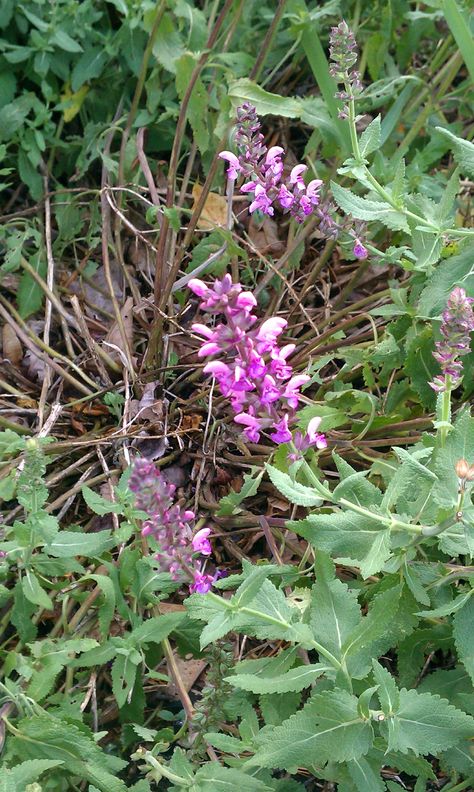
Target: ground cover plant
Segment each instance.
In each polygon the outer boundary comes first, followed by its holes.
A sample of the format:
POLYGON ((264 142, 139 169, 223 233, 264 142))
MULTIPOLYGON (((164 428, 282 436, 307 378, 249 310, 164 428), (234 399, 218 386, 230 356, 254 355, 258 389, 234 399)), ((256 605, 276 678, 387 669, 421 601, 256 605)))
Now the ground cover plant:
POLYGON ((0 378, 0 792, 246 791, 457 792, 474 788, 474 639, 473 635, 474 459, 473 377, 474 291, 471 196, 474 173, 472 12, 463 0, 338 2, 210 0, 7 2, 0 9, 0 145, 2 189, 0 292, 2 363, 0 378))

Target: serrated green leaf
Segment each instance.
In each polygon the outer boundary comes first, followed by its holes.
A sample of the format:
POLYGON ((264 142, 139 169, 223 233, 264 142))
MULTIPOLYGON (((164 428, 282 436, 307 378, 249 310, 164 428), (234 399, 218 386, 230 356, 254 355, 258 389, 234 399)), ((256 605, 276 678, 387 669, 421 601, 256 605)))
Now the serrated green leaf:
POLYGON ((438 477, 438 481, 432 489, 432 496, 438 505, 445 509, 455 508, 458 501, 458 480, 455 470, 455 464, 460 458, 470 460, 474 446, 474 419, 470 415, 469 409, 464 409, 455 421, 454 428, 449 433, 444 448, 437 450, 434 457, 434 468, 438 477))
POLYGON ((453 621, 453 633, 458 656, 474 683, 474 633, 473 629, 474 623, 474 598, 471 596, 461 609, 455 613, 453 621))
POLYGON ((393 230, 400 230, 410 233, 410 229, 405 216, 401 211, 397 211, 392 208, 390 204, 382 201, 376 201, 361 197, 334 182, 331 182, 331 189, 336 202, 341 209, 346 213, 357 219, 369 221, 379 221, 393 230))
POLYGON ((474 590, 471 589, 460 594, 454 599, 438 607, 431 610, 419 611, 416 615, 430 619, 433 618, 440 618, 455 613, 461 609, 467 601, 471 598, 474 593, 474 590))
POLYGON ((382 710, 387 717, 397 712, 399 707, 399 692, 393 677, 375 658, 372 662, 374 677, 379 687, 377 692, 382 710))
MULTIPOLYGON (((17 290, 18 309, 21 317, 26 319, 40 309, 43 303, 44 293, 41 287, 28 271, 24 271, 20 278, 17 290)), ((35 271, 42 277, 45 277, 47 265, 45 259, 38 254, 31 257, 30 264, 35 271)))
POLYGON ((171 612, 160 616, 151 617, 147 619, 139 626, 132 631, 129 637, 130 641, 135 645, 140 647, 145 644, 150 642, 159 643, 165 639, 185 618, 185 612, 171 612))
POLYGON ((268 677, 249 674, 237 674, 226 678, 226 680, 235 687, 258 694, 266 694, 294 692, 298 692, 311 685, 313 681, 324 673, 334 669, 330 666, 319 664, 310 664, 301 666, 294 668, 279 676, 268 677))
POLYGON ((84 484, 81 491, 84 499, 86 503, 93 512, 101 516, 112 513, 119 514, 123 514, 123 507, 121 504, 113 502, 101 496, 101 495, 84 484))
POLYGON ((48 545, 46 545, 45 550, 51 556, 62 558, 67 558, 73 556, 86 556, 88 557, 100 555, 103 551, 114 546, 115 542, 109 530, 86 534, 78 532, 66 531, 60 531, 55 539, 48 545))
POLYGON ((381 136, 381 117, 379 113, 370 123, 363 132, 359 141, 360 154, 364 158, 380 148, 381 136))
POLYGON ((360 676, 371 664, 372 657, 377 654, 379 640, 388 641, 390 646, 390 633, 389 626, 393 621, 399 606, 399 599, 402 591, 401 587, 394 587, 375 596, 366 615, 346 639, 342 648, 342 656, 354 676, 360 676))
MULTIPOLYGON (((450 131, 441 127, 436 127, 436 131, 448 140, 455 159, 460 168, 461 172, 470 177, 474 177, 474 144, 455 135, 450 131)), ((472 42, 470 46, 472 47, 472 42)))
POLYGON ((359 792, 385 792, 386 788, 384 782, 379 773, 374 771, 364 756, 348 761, 348 769, 351 777, 358 791, 359 792))
POLYGON ((254 468, 252 472, 244 475, 244 479, 243 484, 239 492, 232 491, 228 494, 219 500, 218 516, 232 515, 240 511, 239 506, 245 498, 255 495, 257 491, 264 473, 263 469, 254 468))
POLYGON ((374 519, 372 520, 348 510, 346 511, 339 510, 329 514, 310 515, 303 520, 287 522, 288 527, 296 533, 306 539, 317 549, 330 554, 337 559, 352 559, 355 563, 362 562, 370 565, 370 555, 375 542, 383 550, 385 542, 380 543, 380 533, 385 533, 386 527, 378 521, 376 507, 374 507, 374 519))
POLYGON ((113 663, 111 671, 112 685, 112 691, 120 709, 124 706, 131 697, 135 683, 137 674, 137 667, 141 659, 139 654, 135 650, 131 650, 123 654, 117 654, 113 663))
POLYGON ((204 735, 207 742, 220 751, 231 753, 239 754, 245 751, 250 751, 252 747, 247 745, 242 741, 230 735, 221 733, 209 732, 204 735))
POLYGON ((315 640, 323 646, 338 660, 342 659, 343 646, 348 638, 361 622, 361 612, 356 593, 350 591, 346 584, 335 577, 335 567, 330 559, 319 553, 316 558, 315 566, 316 582, 312 589, 310 616, 310 624, 315 640))
POLYGON ((427 281, 418 301, 417 315, 423 318, 433 318, 440 317, 445 308, 448 297, 455 286, 462 286, 470 294, 474 294, 474 265, 471 248, 468 246, 458 254, 440 262, 427 281))
POLYGON ((33 604, 47 610, 53 610, 53 606, 51 601, 45 590, 41 586, 36 575, 27 569, 25 575, 22 579, 22 586, 25 597, 33 604))
MULTIPOLYGON (((393 716, 397 723, 398 728, 393 732, 389 748, 404 753, 411 750, 416 754, 436 754, 453 746, 460 741, 471 737, 474 732, 474 718, 451 705, 448 701, 437 696, 403 688, 400 692, 400 705, 397 715, 393 716)), ((385 732, 385 721, 381 725, 381 730, 385 732)))
POLYGON ((272 482, 279 492, 292 504, 303 506, 316 506, 322 503, 321 493, 313 489, 293 480, 289 475, 281 471, 267 463, 266 469, 272 482))
POLYGON ((264 782, 235 768, 224 767, 217 762, 209 762, 201 767, 196 774, 196 786, 199 792, 235 792, 236 788, 250 792, 272 792, 271 788, 267 786, 264 782))
POLYGON ((255 755, 248 764, 254 766, 293 770, 299 767, 310 769, 314 765, 318 766, 328 761, 345 762, 362 756, 368 752, 372 744, 373 734, 370 722, 359 717, 357 709, 357 698, 343 690, 334 690, 315 695, 302 710, 274 729, 263 734, 259 739, 259 747, 255 755))
POLYGON ((55 767, 57 767, 63 764, 63 762, 59 760, 35 759, 22 762, 11 769, 10 772, 15 784, 17 784, 19 788, 38 780, 43 773, 55 767))

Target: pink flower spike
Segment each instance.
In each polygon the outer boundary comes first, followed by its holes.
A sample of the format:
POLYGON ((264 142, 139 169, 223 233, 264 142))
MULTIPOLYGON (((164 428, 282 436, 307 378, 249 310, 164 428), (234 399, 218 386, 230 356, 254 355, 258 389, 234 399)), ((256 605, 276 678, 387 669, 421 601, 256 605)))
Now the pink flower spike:
POLYGON ((279 192, 277 198, 281 205, 285 209, 289 209, 293 204, 295 199, 293 195, 283 183, 280 187, 279 192))
POLYGON ((287 321, 281 317, 272 317, 263 322, 256 336, 257 340, 273 344, 278 336, 283 332, 288 323, 287 321))
POLYGON ((213 330, 205 325, 200 323, 194 323, 191 327, 192 330, 205 338, 210 339, 214 334, 213 330))
POLYGON ((273 217, 274 211, 271 200, 268 195, 265 189, 258 183, 255 188, 255 197, 254 201, 250 204, 249 209, 250 214, 257 210, 259 210, 268 215, 273 217))
POLYGON ((188 288, 195 294, 200 297, 205 297, 209 290, 204 282, 196 278, 190 280, 188 284, 188 288))
POLYGON ((281 156, 284 152, 283 148, 279 146, 272 146, 268 151, 265 160, 265 164, 272 169, 273 172, 277 174, 282 172, 283 166, 281 160, 281 156))
POLYGON ((306 196, 310 201, 313 206, 318 205, 319 203, 319 192, 321 187, 323 183, 321 180, 316 179, 309 182, 306 188, 306 196))
POLYGON ((257 300, 251 292, 246 291, 239 294, 236 301, 236 305, 240 308, 246 310, 250 310, 257 305, 257 300))
POLYGON ((274 442, 279 443, 283 443, 291 441, 292 435, 288 427, 288 420, 289 418, 288 414, 285 414, 280 421, 273 424, 273 428, 276 430, 270 435, 274 442))
POLYGON ((229 163, 229 167, 226 172, 229 179, 236 180, 238 176, 241 171, 241 167, 237 156, 231 152, 227 151, 222 151, 218 156, 229 163))
POLYGON ((315 437, 316 437, 317 431, 321 422, 321 417, 317 416, 309 421, 307 429, 307 433, 308 439, 312 442, 315 437))
POLYGON ((261 425, 258 418, 248 413, 242 412, 234 417, 234 422, 244 426, 245 427, 244 432, 249 440, 252 442, 259 442, 261 425))
POLYGON ((197 532, 194 536, 192 540, 192 547, 195 552, 199 552, 203 555, 210 555, 212 551, 211 545, 208 539, 208 537, 211 532, 211 528, 203 528, 197 532))
POLYGON ((216 578, 208 574, 203 574, 198 571, 194 571, 194 582, 190 586, 190 592, 193 593, 205 594, 210 590, 216 578))
POLYGON ((209 373, 217 377, 227 376, 230 372, 229 366, 221 361, 209 361, 205 366, 203 370, 204 373, 209 373))
POLYGON ((298 405, 299 396, 300 396, 299 390, 301 386, 310 380, 310 376, 301 374, 303 375, 296 375, 291 378, 287 384, 283 394, 284 398, 286 398, 290 407, 296 409, 298 405))
POLYGON ((362 260, 368 258, 368 251, 359 239, 356 239, 353 249, 353 253, 356 258, 362 260))
POLYGON ((290 176, 290 184, 303 184, 302 174, 307 171, 307 166, 303 165, 304 164, 299 164, 294 167, 291 171, 290 176))
POLYGON ((218 344, 213 342, 210 342, 205 344, 199 349, 198 353, 198 357, 204 357, 215 354, 221 351, 221 350, 218 344))

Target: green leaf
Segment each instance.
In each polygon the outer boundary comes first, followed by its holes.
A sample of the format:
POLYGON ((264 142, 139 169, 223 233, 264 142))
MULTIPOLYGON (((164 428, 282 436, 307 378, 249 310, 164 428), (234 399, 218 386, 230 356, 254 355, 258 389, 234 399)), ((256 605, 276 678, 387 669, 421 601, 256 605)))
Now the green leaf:
POLYGON ((25 438, 10 429, 5 430, 0 432, 0 459, 4 459, 8 455, 17 453, 24 450, 25 446, 25 438))
POLYGON ((124 763, 114 757, 110 757, 98 747, 92 738, 88 736, 86 727, 81 724, 81 728, 64 720, 51 715, 44 714, 29 716, 16 723, 17 731, 9 743, 12 754, 21 758, 57 760, 64 763, 64 769, 73 776, 78 776, 97 786, 103 792, 126 792, 126 784, 108 771, 108 767, 123 767, 124 763))
POLYGON ((37 630, 36 626, 32 620, 32 616, 36 610, 36 606, 27 599, 24 593, 23 588, 22 581, 18 580, 13 590, 13 607, 10 618, 11 623, 17 628, 19 636, 24 643, 34 640, 37 630))
POLYGON ((326 672, 333 670, 332 667, 321 664, 311 664, 296 667, 279 676, 268 677, 249 674, 237 674, 226 678, 226 680, 235 687, 258 694, 265 694, 294 692, 298 692, 311 685, 313 681, 326 672))
POLYGON ((256 494, 258 490, 260 483, 264 473, 264 469, 253 468, 251 472, 244 474, 243 480, 243 484, 239 492, 231 490, 230 493, 220 499, 219 504, 219 510, 215 513, 219 516, 225 516, 235 514, 242 510, 239 507, 243 500, 256 494))
POLYGON ((290 529, 310 542, 312 546, 338 559, 349 559, 363 564, 365 570, 376 567, 376 560, 381 561, 385 554, 386 542, 385 536, 386 530, 385 526, 379 522, 375 506, 373 520, 348 510, 344 511, 338 510, 330 514, 323 514, 311 515, 300 521, 289 521, 287 524, 290 529), (380 540, 380 533, 384 534, 384 539, 380 540))
POLYGON ((113 663, 111 672, 112 684, 112 691, 120 709, 124 706, 131 697, 135 683, 137 674, 137 667, 141 661, 141 656, 136 650, 132 649, 128 651, 123 649, 124 653, 117 654, 113 663))
POLYGON ((310 624, 314 638, 338 660, 342 659, 343 647, 349 637, 361 622, 361 612, 356 593, 349 590, 348 586, 335 577, 335 568, 333 562, 322 553, 317 553, 315 564, 316 582, 312 589, 310 616, 310 624))
POLYGON ((455 509, 458 501, 458 481, 455 469, 456 462, 462 458, 470 460, 474 446, 474 419, 470 415, 469 410, 465 409, 458 417, 454 425, 454 429, 450 431, 444 448, 437 451, 434 458, 434 467, 438 477, 438 481, 434 486, 431 494, 437 504, 443 508, 450 509, 455 509))
POLYGON ((364 755, 369 751, 373 740, 371 723, 360 718, 357 708, 357 698, 345 691, 335 690, 315 695, 302 710, 274 729, 263 733, 259 739, 259 747, 254 757, 247 764, 251 766, 267 767, 291 770, 300 767, 309 769, 314 766, 319 766, 327 762, 346 762, 364 755))
POLYGON ((176 28, 175 24, 171 15, 166 12, 162 18, 156 34, 153 46, 153 55, 162 66, 168 71, 174 74, 176 73, 176 62, 184 52, 184 48, 182 40, 176 28))
POLYGON ((84 83, 100 76, 109 58, 107 51, 102 47, 89 46, 83 53, 75 65, 72 72, 71 79, 71 88, 74 93, 78 91, 84 83))
POLYGON ((146 619, 143 623, 132 631, 130 635, 130 640, 137 646, 141 646, 151 642, 154 643, 160 643, 185 619, 185 612, 173 612, 146 619))
POLYGON ((26 570, 25 576, 22 579, 22 586, 25 597, 33 604, 37 605, 42 608, 48 610, 53 610, 53 606, 49 597, 45 591, 41 586, 37 578, 33 572, 26 570))
MULTIPOLYGON (((209 99, 208 94, 202 80, 198 77, 194 84, 188 105, 188 110, 187 115, 194 134, 194 138, 201 153, 205 153, 209 147, 208 110, 209 99)), ((189 52, 185 52, 181 57, 176 60, 174 64, 176 71, 176 88, 181 101, 187 90, 194 70, 197 64, 197 58, 189 52)))
POLYGON ((113 502, 101 496, 101 495, 84 484, 81 491, 84 499, 86 503, 93 512, 101 516, 112 513, 123 514, 123 507, 121 504, 113 502))
POLYGON ((83 50, 82 46, 77 42, 70 37, 63 29, 58 28, 53 34, 50 40, 51 44, 55 44, 63 50, 69 52, 73 53, 82 52, 83 50))
POLYGON ((98 606, 98 618, 101 637, 104 641, 108 636, 109 628, 115 612, 115 591, 113 583, 107 576, 99 574, 91 574, 85 578, 94 580, 102 591, 103 601, 98 606))
MULTIPOLYGON (((20 278, 17 292, 18 308, 20 315, 24 320, 39 310, 43 303, 44 293, 41 287, 28 271, 24 271, 20 278)), ((43 278, 46 273, 46 262, 38 253, 30 258, 30 266, 43 278)))
POLYGON ((247 101, 254 105, 258 114, 264 116, 269 114, 291 118, 299 118, 302 111, 302 106, 301 102, 295 99, 274 94, 268 92, 246 77, 230 83, 228 91, 228 95, 235 107, 247 101))
POLYGON ((380 114, 375 118, 373 119, 363 132, 360 138, 359 143, 360 152, 362 157, 365 158, 372 153, 380 148, 381 136, 381 117, 380 114))
POLYGON ((354 629, 345 642, 342 649, 342 657, 346 662, 353 676, 358 677, 369 669, 372 657, 378 653, 378 641, 388 641, 389 647, 391 643, 389 626, 393 621, 398 609, 402 587, 394 587, 375 596, 366 615, 354 629))
POLYGON ((36 759, 22 762, 14 767, 10 770, 14 783, 21 787, 38 780, 43 773, 55 767, 57 767, 63 764, 63 762, 59 760, 36 759))
POLYGON ((453 621, 453 631, 457 654, 460 659, 474 684, 474 633, 473 629, 474 623, 474 598, 471 596, 463 607, 455 613, 453 621))
POLYGON ((289 475, 281 471, 267 463, 266 469, 273 484, 284 497, 292 504, 303 506, 314 506, 322 504, 321 494, 310 488, 293 480, 289 475))
POLYGON ((417 313, 422 318, 435 318, 440 317, 445 308, 448 297, 455 286, 461 286, 470 294, 474 294, 474 265, 471 248, 469 245, 458 254, 440 262, 428 279, 419 299, 417 313))
MULTIPOLYGON (((400 705, 397 715, 393 716, 396 720, 397 727, 392 733, 389 749, 405 753, 411 749, 415 754, 436 754, 453 746, 460 741, 471 737, 474 731, 474 718, 451 705, 448 701, 437 696, 426 693, 419 693, 415 690, 407 690, 405 688, 400 691, 400 705)), ((385 732, 386 722, 382 722, 380 728, 385 732)))
POLYGON ((377 692, 382 710, 387 717, 397 712, 399 708, 399 703, 400 699, 399 692, 393 677, 375 658, 372 662, 374 675, 375 680, 379 687, 377 692))
POLYGON ((385 202, 372 200, 358 196, 348 189, 343 187, 332 181, 331 188, 334 198, 339 207, 346 213, 357 219, 372 221, 377 220, 393 230, 400 230, 410 233, 410 229, 405 216, 401 211, 394 210, 391 205, 385 202))
MULTIPOLYGON (((472 178, 474 177, 474 144, 471 142, 458 137, 448 130, 441 127, 436 127, 437 132, 438 132, 449 141, 451 150, 453 151, 453 155, 456 162, 459 166, 462 173, 472 178)), ((471 49, 472 47, 472 40, 471 42, 471 49)))
POLYGON ((374 771, 367 760, 363 756, 348 762, 348 769, 351 777, 358 791, 359 792, 385 792, 386 789, 385 784, 379 773, 374 771))
POLYGON ((269 787, 262 781, 245 773, 239 769, 225 767, 216 762, 208 762, 199 769, 196 774, 196 789, 200 792, 233 792, 237 789, 245 790, 245 792, 271 792, 271 787, 269 787))
POLYGON ((99 555, 105 550, 114 546, 115 541, 108 530, 104 530, 95 533, 85 534, 77 532, 65 531, 60 531, 55 540, 45 547, 45 550, 49 555, 60 558, 65 558, 73 556, 85 556, 90 557, 99 555))

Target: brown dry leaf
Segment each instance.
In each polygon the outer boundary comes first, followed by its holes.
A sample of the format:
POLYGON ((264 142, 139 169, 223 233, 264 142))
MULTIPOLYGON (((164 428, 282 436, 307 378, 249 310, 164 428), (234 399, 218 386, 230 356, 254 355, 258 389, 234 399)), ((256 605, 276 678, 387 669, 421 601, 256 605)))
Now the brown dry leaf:
MULTIPOLYGON (((109 356, 116 362, 121 365, 125 364, 126 358, 122 336, 118 323, 115 321, 108 332, 103 342, 102 342, 109 356)), ((130 349, 133 349, 133 315, 132 311, 133 305, 133 297, 128 297, 125 302, 120 311, 126 338, 130 349)))
POLYGON ((199 414, 192 413, 184 415, 180 428, 182 431, 198 430, 203 422, 203 417, 199 414))
MULTIPOLYGON (((174 658, 185 689, 188 693, 208 664, 205 660, 197 659, 186 660, 181 658, 174 652, 174 658)), ((167 685, 159 686, 157 693, 159 697, 169 698, 175 700, 180 700, 179 693, 173 681, 167 685)))
MULTIPOLYGON (((227 202, 225 197, 218 194, 210 192, 206 198, 202 212, 197 223, 197 228, 205 230, 211 230, 218 226, 225 226, 227 218, 227 202)), ((194 201, 192 209, 194 210, 202 193, 202 187, 196 183, 192 189, 192 194, 194 201)))
POLYGON ((12 364, 16 366, 20 364, 23 358, 23 349, 21 344, 15 331, 7 322, 3 327, 2 332, 2 337, 3 357, 9 360, 12 364))
POLYGON ((269 254, 276 256, 281 255, 285 249, 285 245, 278 237, 278 226, 276 222, 267 216, 263 222, 258 224, 252 215, 248 230, 249 236, 255 247, 262 255, 269 254))

